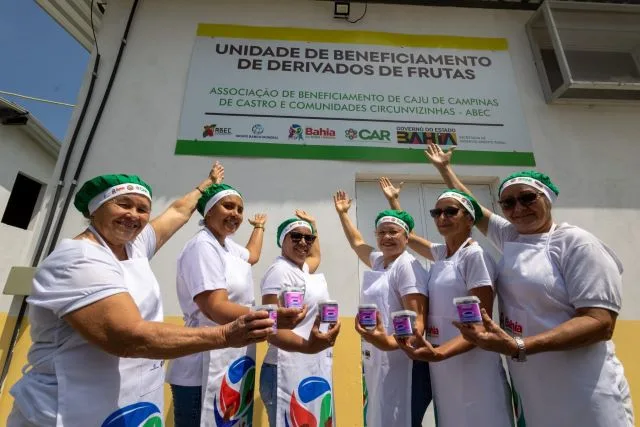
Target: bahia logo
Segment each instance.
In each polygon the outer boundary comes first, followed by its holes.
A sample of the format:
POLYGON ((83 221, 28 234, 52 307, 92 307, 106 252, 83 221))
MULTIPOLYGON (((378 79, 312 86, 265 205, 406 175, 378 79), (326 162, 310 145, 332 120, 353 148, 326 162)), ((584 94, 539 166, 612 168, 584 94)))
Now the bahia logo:
POLYGON ((159 409, 155 404, 148 402, 139 402, 119 409, 113 413, 102 423, 101 427, 163 427, 162 415, 159 409))
POLYGON ((388 130, 374 130, 364 129, 358 130, 351 128, 345 131, 345 136, 347 139, 352 141, 358 139, 365 141, 371 141, 390 142, 391 132, 388 130))
POLYGON ((260 135, 264 133, 264 129, 263 125, 259 124, 255 124, 252 128, 252 133, 255 135, 260 135))
POLYGON ((332 393, 330 384, 324 378, 312 376, 305 378, 299 383, 298 388, 291 396, 289 408, 286 412, 285 417, 285 427, 306 427, 310 426, 327 427, 332 427, 333 423, 333 412, 332 393), (316 408, 313 412, 308 408, 312 406, 316 408))
POLYGON ((304 138, 304 133, 303 129, 300 125, 296 124, 292 124, 289 129, 289 132, 288 139, 293 140, 303 140, 304 138))
POLYGON ((223 378, 219 394, 219 396, 214 396, 214 411, 215 425, 219 427, 231 427, 237 425, 241 427, 252 425, 254 387, 255 375, 255 361, 249 357, 244 356, 232 362, 223 378))
POLYGON ((204 125, 203 133, 202 134, 203 138, 210 137, 214 137, 217 135, 231 135, 232 133, 231 128, 225 128, 219 127, 215 124, 210 124, 212 125, 204 125))
POLYGON ((336 136, 335 130, 328 128, 320 128, 306 127, 305 130, 305 136, 308 138, 327 138, 334 139, 336 136))
POLYGON ((501 327, 507 331, 510 335, 515 336, 523 336, 523 325, 516 320, 515 319, 511 319, 503 313, 500 313, 500 323, 501 327))
POLYGON ((428 337, 437 338, 439 337, 439 328, 432 326, 431 326, 427 328, 427 330, 426 334, 428 337))

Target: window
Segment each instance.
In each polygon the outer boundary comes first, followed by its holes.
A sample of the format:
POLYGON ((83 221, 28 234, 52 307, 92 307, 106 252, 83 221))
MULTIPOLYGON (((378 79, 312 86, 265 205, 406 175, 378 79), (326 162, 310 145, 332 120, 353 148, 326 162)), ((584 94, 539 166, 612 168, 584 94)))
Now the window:
POLYGON ((640 102, 640 7, 623 4, 612 4, 547 1, 539 8, 526 25, 528 35, 547 102, 616 101, 640 102))
POLYGON ((34 180, 18 172, 2 218, 1 222, 5 224, 27 230, 35 212, 43 186, 40 182, 34 180))

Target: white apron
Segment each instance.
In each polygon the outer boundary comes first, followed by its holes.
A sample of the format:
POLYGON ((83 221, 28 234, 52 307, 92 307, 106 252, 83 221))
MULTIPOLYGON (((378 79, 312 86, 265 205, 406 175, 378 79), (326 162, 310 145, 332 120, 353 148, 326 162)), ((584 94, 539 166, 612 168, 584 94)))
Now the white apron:
MULTIPOLYGON (((500 355, 476 348, 467 352, 443 361, 429 363, 438 427, 449 427, 472 426, 479 427, 511 427, 513 423, 513 414, 510 399, 510 392, 500 355)), ((433 346, 438 346, 460 335, 459 331, 451 322, 458 319, 456 307, 453 303, 454 298, 469 295, 466 286, 457 266, 460 251, 465 247, 469 239, 448 259, 439 260, 432 266, 428 283, 429 305, 428 323, 426 327, 428 339, 433 346)))
MULTIPOLYGON (((623 375, 620 363, 615 356, 612 341, 606 341, 573 350, 546 352, 528 356, 526 362, 521 363, 508 360, 515 395, 519 400, 516 405, 519 410, 517 424, 529 427, 633 427, 632 414, 625 410, 625 402, 629 401, 627 382, 623 375)), ((561 273, 551 260, 549 253, 549 242, 556 227, 554 223, 545 241, 536 243, 505 242, 498 282, 501 312, 500 318, 502 326, 509 334, 523 337, 532 336, 551 329, 572 318, 576 310, 570 305, 564 280, 561 273)))
MULTIPOLYGON (((240 348, 230 348, 208 351, 203 353, 203 389, 202 398, 201 427, 248 427, 252 426, 254 388, 255 380, 255 362, 256 346, 254 344, 240 348)), ((220 250, 219 255, 224 259, 227 288, 230 302, 246 305, 252 305, 254 297, 253 288, 253 283, 250 264, 238 257, 231 255, 220 250)), ((198 325, 203 326, 216 326, 218 325, 198 311, 198 325)))
MULTIPOLYGON (((138 358, 122 358, 111 355, 83 340, 72 340, 76 343, 61 346, 52 356, 58 383, 58 403, 57 426, 91 426, 114 427, 162 426, 163 392, 164 372, 162 368, 163 361, 138 358)), ((120 261, 114 256, 124 273, 124 283, 137 306, 143 319, 150 321, 163 321, 163 314, 159 285, 151 269, 147 258, 141 257, 120 261)), ((102 238, 92 227, 88 227, 104 247, 109 248, 102 238)))
MULTIPOLYGON (((277 350, 277 426, 287 426, 291 427, 306 426, 336 426, 335 420, 332 375, 332 347, 315 354, 307 354, 277 350)), ((308 316, 292 331, 305 339, 309 338, 318 310, 318 302, 329 299, 327 283, 323 274, 305 274, 305 291, 304 302, 309 307, 308 316)), ((321 324, 321 329, 327 329, 329 325, 321 324)))
MULTIPOLYGON (((411 423, 411 397, 412 361, 402 350, 397 350, 388 352, 380 350, 363 340, 362 342, 363 376, 363 394, 365 427, 409 427, 411 423)), ((375 303, 379 311, 388 334, 393 334, 393 327, 390 317, 389 300, 391 291, 386 272, 382 271, 365 271, 363 277, 361 299, 362 304, 375 303)))

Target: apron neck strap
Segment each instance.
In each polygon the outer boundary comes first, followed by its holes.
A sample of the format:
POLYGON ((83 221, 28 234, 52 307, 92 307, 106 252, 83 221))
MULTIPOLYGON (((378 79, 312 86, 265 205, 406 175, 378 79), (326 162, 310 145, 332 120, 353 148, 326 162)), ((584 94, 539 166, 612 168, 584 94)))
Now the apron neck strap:
POLYGON ((550 241, 553 234, 557 227, 557 225, 556 223, 552 223, 552 225, 548 233, 545 244, 547 251, 550 245, 550 241))
POLYGON ((451 259, 457 256, 457 255, 462 249, 466 247, 466 246, 472 239, 472 237, 470 235, 460 246, 450 257, 447 257, 447 259, 451 259))
MULTIPOLYGON (((116 260, 120 262, 120 261, 101 235, 91 224, 87 228, 96 238, 100 244, 108 250, 116 260)), ((128 258, 130 257, 127 245, 125 245, 125 252, 128 258)))

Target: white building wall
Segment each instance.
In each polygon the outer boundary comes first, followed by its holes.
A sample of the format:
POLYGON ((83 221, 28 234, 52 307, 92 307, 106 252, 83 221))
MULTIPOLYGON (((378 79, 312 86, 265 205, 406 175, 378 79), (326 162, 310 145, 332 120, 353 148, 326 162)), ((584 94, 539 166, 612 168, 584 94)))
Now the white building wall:
MULTIPOLYGON (((640 239, 640 191, 637 167, 640 151, 637 139, 640 132, 640 106, 550 106, 545 104, 524 27, 530 12, 369 4, 366 17, 355 26, 332 18, 333 2, 304 0, 259 1, 255 0, 199 1, 143 0, 133 23, 118 75, 82 174, 81 182, 100 173, 115 172, 138 173, 154 187, 154 213, 158 214, 173 200, 194 187, 206 174, 214 158, 173 155, 191 51, 198 22, 248 25, 281 26, 507 38, 519 92, 539 170, 547 172, 562 190, 554 212, 557 220, 570 222, 590 230, 615 249, 625 266, 625 303, 621 318, 640 319, 640 306, 631 302, 640 300, 640 290, 635 284, 640 278, 640 265, 637 261, 637 243, 640 239)), ((431 181, 440 180, 429 164, 391 164, 363 162, 233 158, 220 158, 226 168, 226 181, 240 190, 245 197, 247 214, 264 211, 269 214, 262 259, 253 271, 257 283, 277 252, 274 233, 278 223, 299 208, 312 212, 318 219, 323 252, 322 271, 326 274, 332 295, 343 304, 342 315, 354 312, 358 294, 358 263, 345 240, 331 201, 331 194, 339 187, 354 195, 356 178, 384 175, 431 181)), ((84 141, 108 78, 131 4, 131 0, 111 0, 99 36, 102 63, 93 101, 78 141, 84 141)), ((152 265, 162 286, 166 315, 180 315, 175 293, 175 261, 180 248, 197 229, 197 218, 193 218, 156 256, 152 265)), ((460 175, 493 185, 518 167, 461 166, 456 168, 460 175)), ((80 215, 71 208, 60 236, 71 236, 81 231, 85 224, 80 215)), ((236 241, 245 243, 251 228, 245 224, 238 233, 236 241)), ((357 17, 362 5, 353 3, 352 15, 357 17)), ((72 170, 79 156, 79 149, 72 160, 72 170)), ((352 216, 355 220, 356 199, 352 216)))
MULTIPOLYGON (((0 125, 0 217, 3 215, 16 177, 19 172, 46 185, 49 181, 56 162, 55 158, 40 147, 37 142, 24 132, 24 128, 20 126, 6 126, 0 125)), ((26 230, 0 223, 0 290, 4 287, 9 271, 13 265, 28 265, 30 261, 30 249, 33 238, 36 221, 36 212, 29 228, 26 230)), ((11 298, 0 294, 0 312, 8 312, 11 298)))

